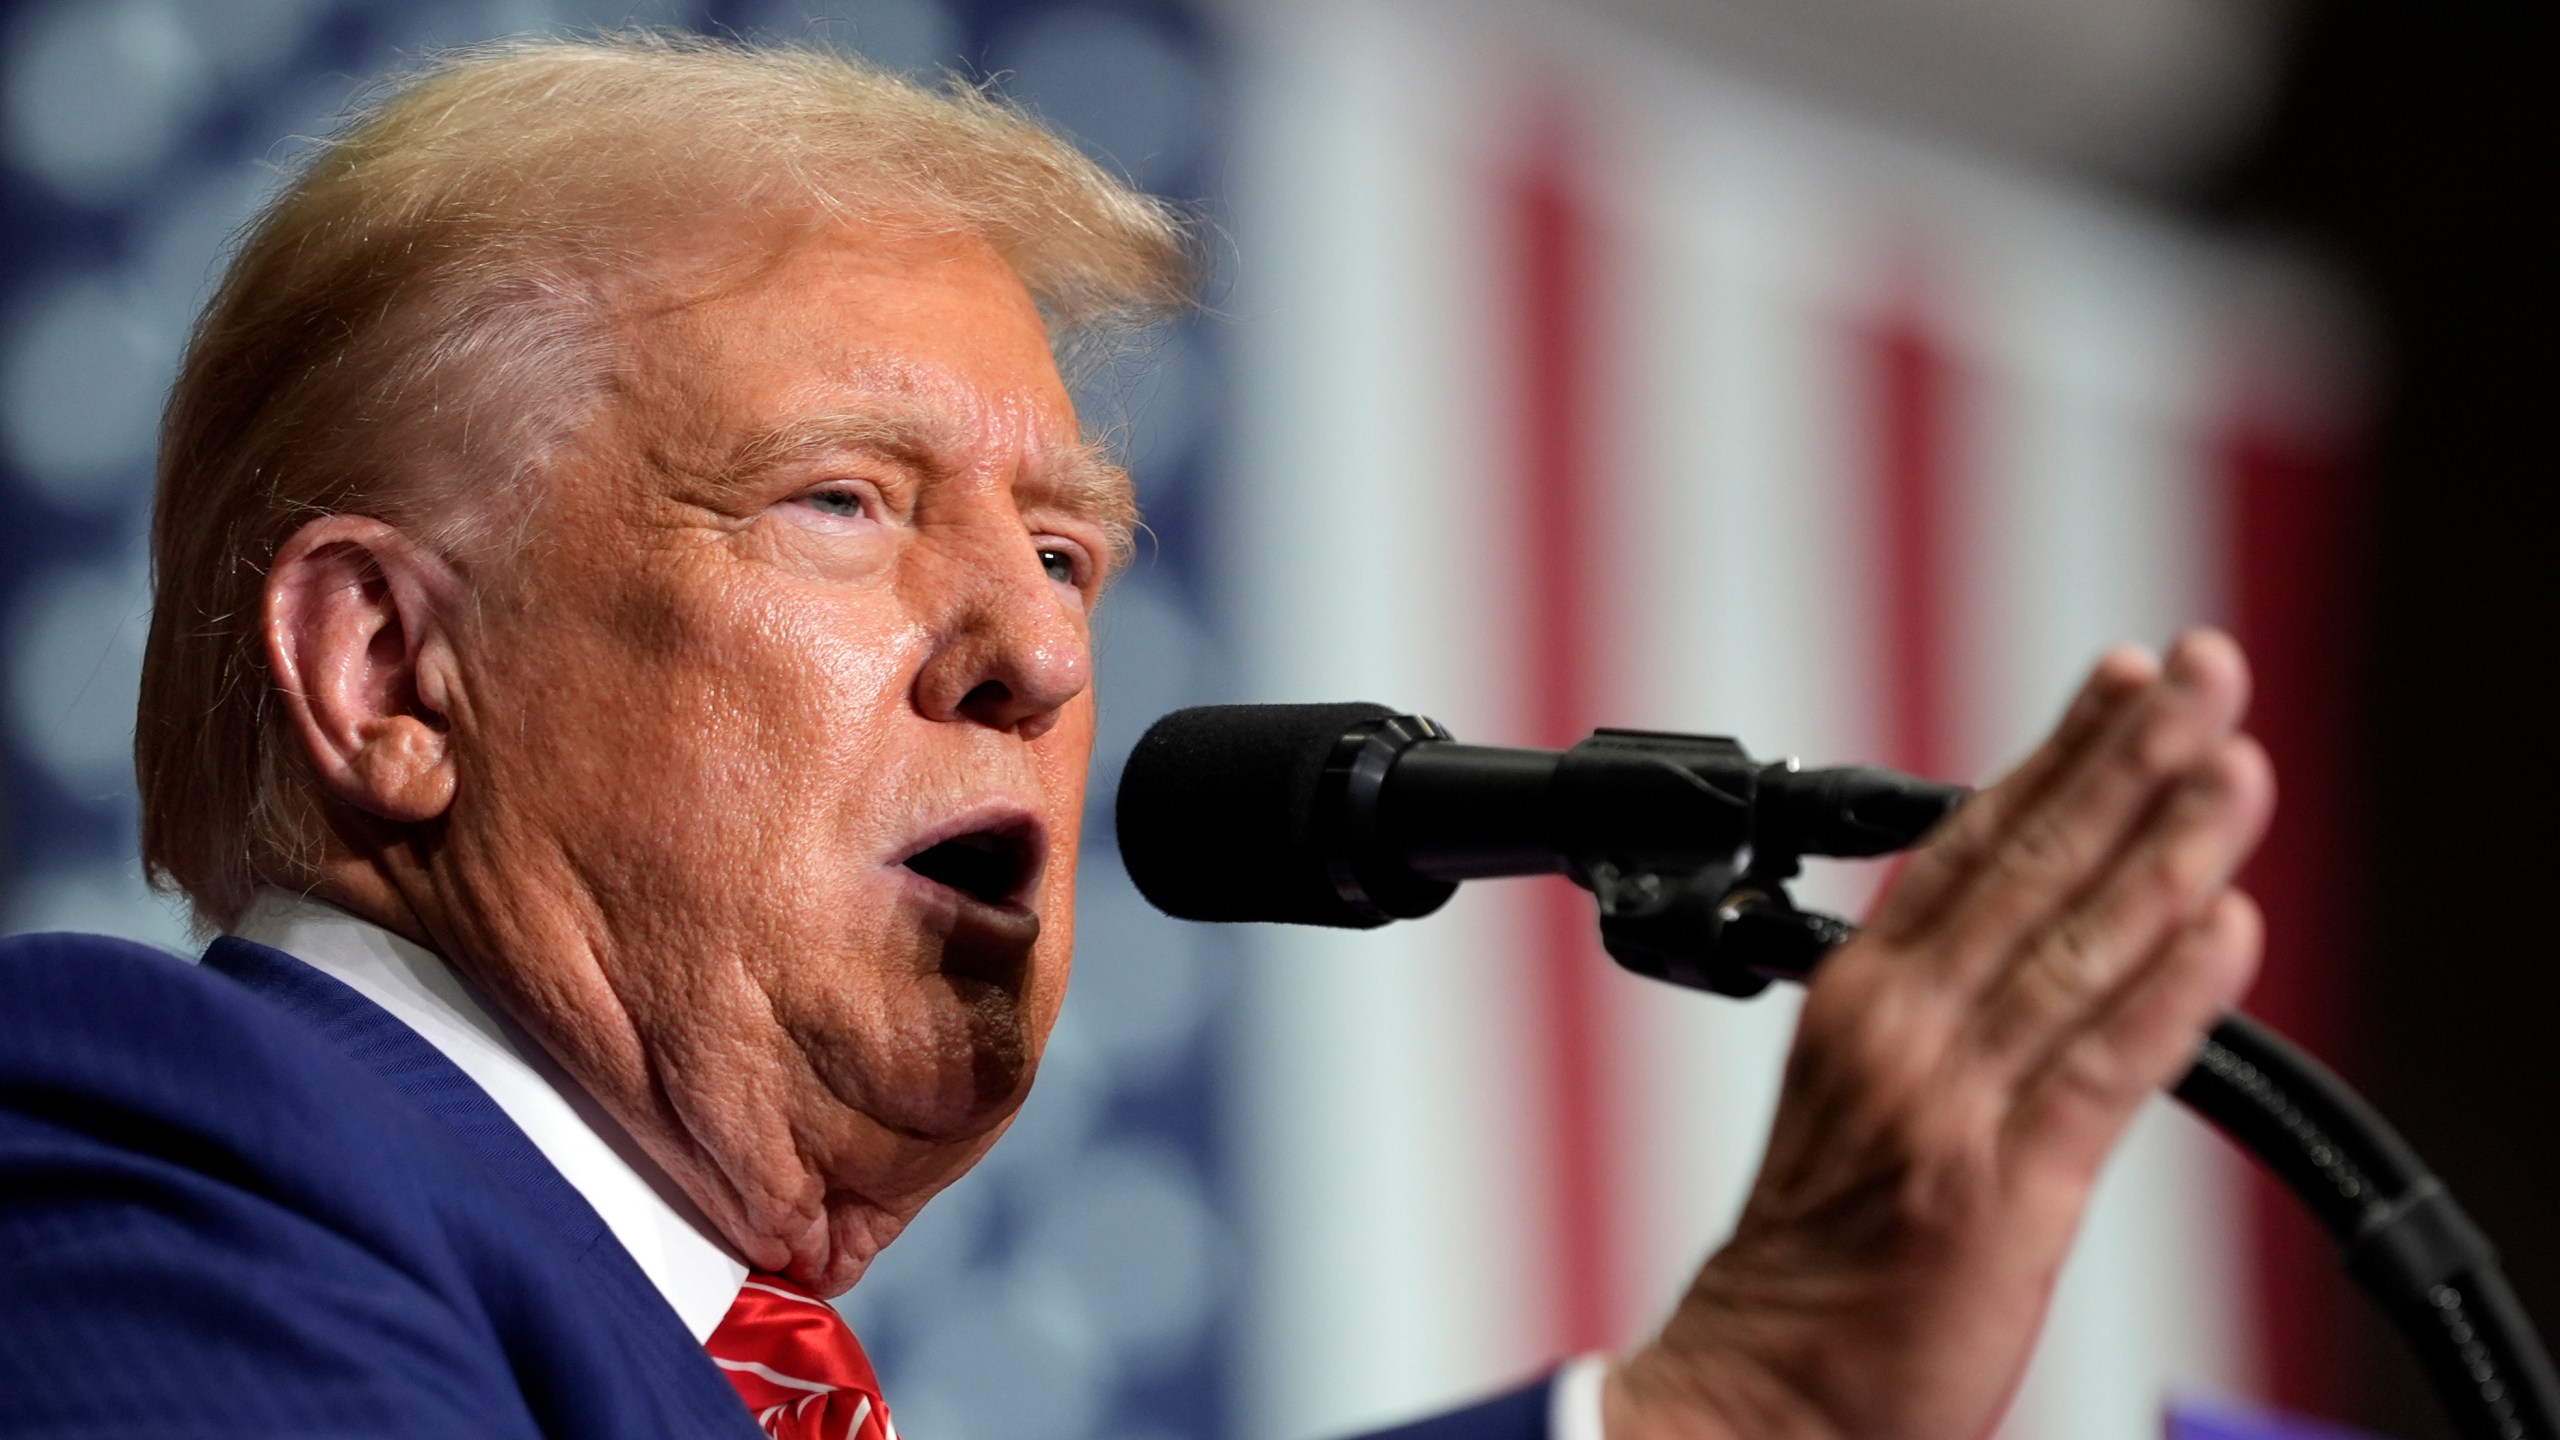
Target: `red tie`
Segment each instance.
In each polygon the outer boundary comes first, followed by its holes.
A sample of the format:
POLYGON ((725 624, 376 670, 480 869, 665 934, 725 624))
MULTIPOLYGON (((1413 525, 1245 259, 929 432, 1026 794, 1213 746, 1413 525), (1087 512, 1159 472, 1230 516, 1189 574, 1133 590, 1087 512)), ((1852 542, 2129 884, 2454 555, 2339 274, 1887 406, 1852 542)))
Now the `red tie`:
POLYGON ((832 1305, 780 1276, 759 1273, 749 1276, 732 1306, 705 1344, 712 1359, 726 1374, 766 1434, 779 1440, 897 1440, 872 1367, 850 1328, 832 1305))

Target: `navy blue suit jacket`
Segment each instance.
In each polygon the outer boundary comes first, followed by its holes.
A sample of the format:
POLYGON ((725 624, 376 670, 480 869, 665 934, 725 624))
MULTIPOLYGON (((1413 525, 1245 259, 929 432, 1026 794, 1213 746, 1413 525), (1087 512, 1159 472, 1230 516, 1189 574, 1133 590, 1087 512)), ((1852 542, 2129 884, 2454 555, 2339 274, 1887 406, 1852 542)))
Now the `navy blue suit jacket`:
MULTIPOLYGON (((197 967, 136 944, 53 934, 0 940, 0 1436, 165 1437, 736 1437, 759 1433, 734 1391, 593 1210, 482 1091, 415 1033, 347 987, 283 953, 236 939, 217 940, 197 967)), ((1545 1440, 1545 1384, 1397 1432, 1403 1440, 1545 1440)))

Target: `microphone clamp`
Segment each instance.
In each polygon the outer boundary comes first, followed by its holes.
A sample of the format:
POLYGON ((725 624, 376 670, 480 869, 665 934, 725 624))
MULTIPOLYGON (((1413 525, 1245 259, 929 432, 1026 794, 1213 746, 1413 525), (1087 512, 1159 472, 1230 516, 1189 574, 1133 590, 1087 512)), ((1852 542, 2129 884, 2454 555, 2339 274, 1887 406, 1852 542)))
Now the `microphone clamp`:
POLYGON ((1386 843, 1381 820, 1384 788, 1400 757, 1419 743, 1452 741, 1454 737, 1436 721, 1420 715, 1389 715, 1352 724, 1334 745, 1319 777, 1316 808, 1318 845, 1333 892, 1357 922, 1368 927, 1436 912, 1455 892, 1458 880, 1436 878, 1394 860, 1386 843))

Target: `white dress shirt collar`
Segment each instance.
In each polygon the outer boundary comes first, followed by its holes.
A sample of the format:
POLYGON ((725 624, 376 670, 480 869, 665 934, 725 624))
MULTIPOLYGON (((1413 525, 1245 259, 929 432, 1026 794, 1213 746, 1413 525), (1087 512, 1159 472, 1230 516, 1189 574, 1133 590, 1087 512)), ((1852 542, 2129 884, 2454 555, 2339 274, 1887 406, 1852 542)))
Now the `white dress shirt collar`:
POLYGON ((483 1001, 462 976, 432 952, 324 902, 266 887, 233 935, 291 954, 352 988, 416 1032, 487 1093, 597 1213, 698 1340, 706 1339, 726 1313, 748 1273, 679 1190, 534 1040, 483 1001))

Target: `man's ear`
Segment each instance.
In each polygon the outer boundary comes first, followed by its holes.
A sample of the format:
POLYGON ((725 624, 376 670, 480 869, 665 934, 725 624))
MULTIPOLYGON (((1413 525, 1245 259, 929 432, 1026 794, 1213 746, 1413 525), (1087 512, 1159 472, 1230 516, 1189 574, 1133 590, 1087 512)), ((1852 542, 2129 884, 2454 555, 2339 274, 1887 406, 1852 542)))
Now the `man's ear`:
POLYGON ((359 810, 400 824, 436 819, 451 806, 457 784, 448 713, 455 700, 456 656, 447 620, 463 588, 453 567, 381 520, 336 514, 307 523, 280 547, 265 583, 264 633, 276 688, 316 774, 335 798, 359 810))

